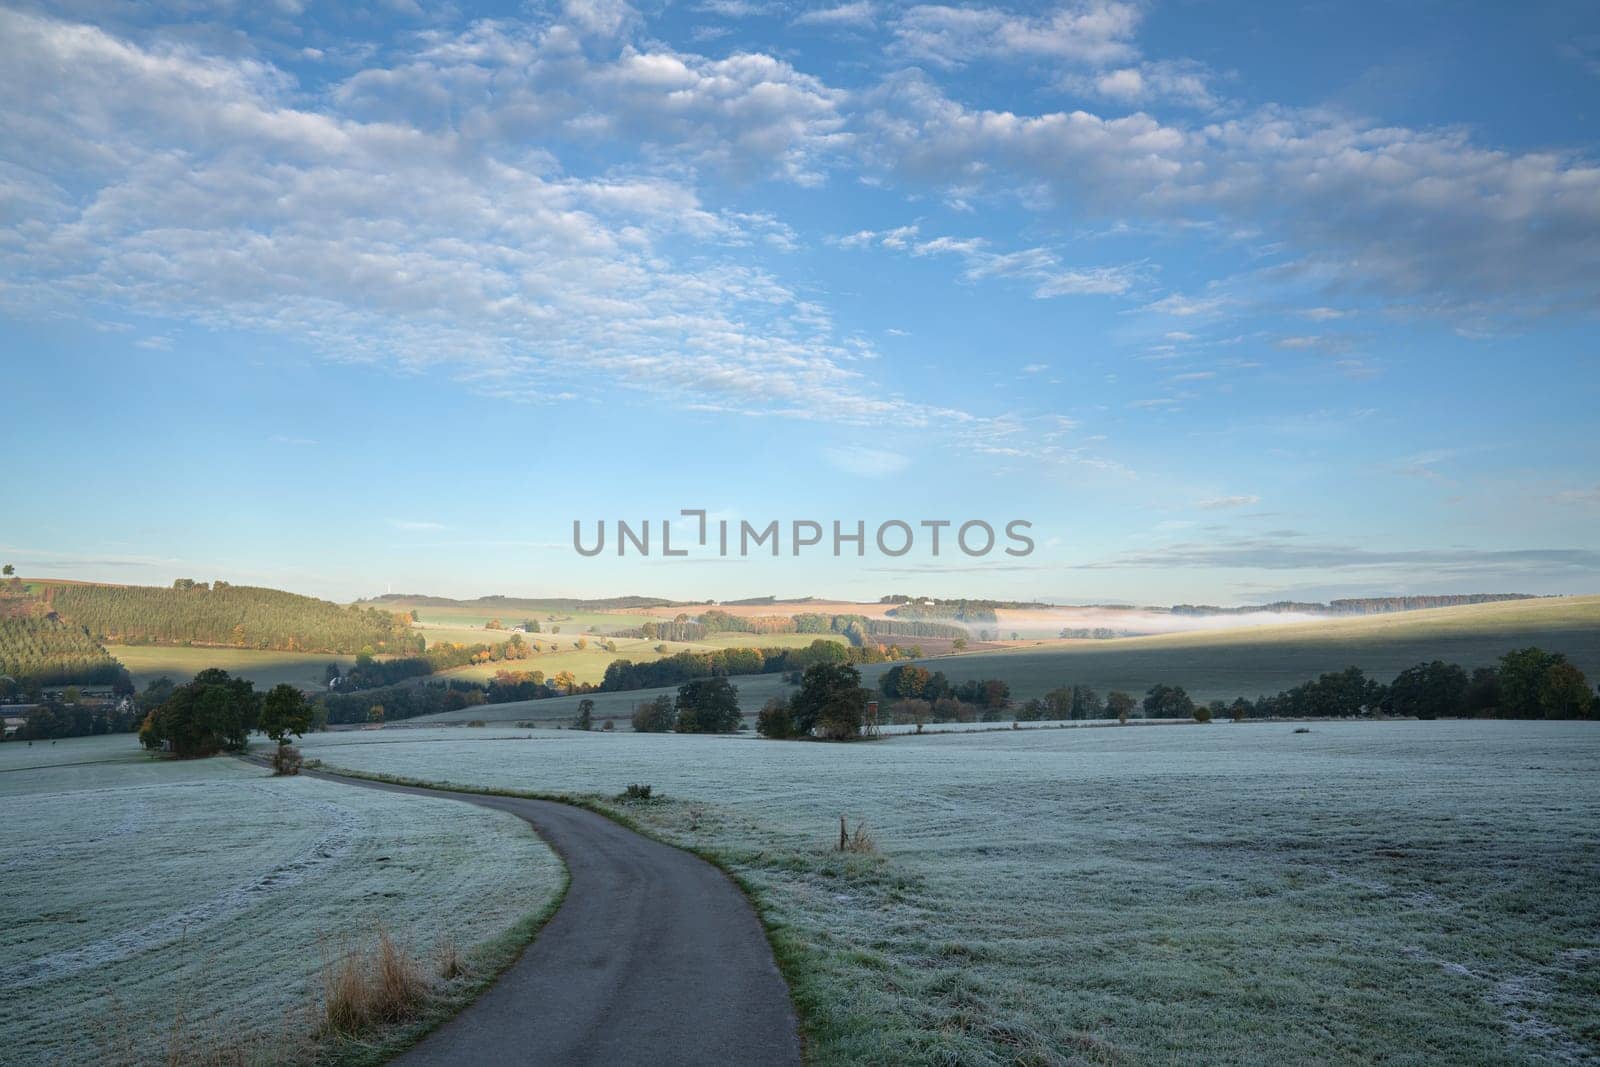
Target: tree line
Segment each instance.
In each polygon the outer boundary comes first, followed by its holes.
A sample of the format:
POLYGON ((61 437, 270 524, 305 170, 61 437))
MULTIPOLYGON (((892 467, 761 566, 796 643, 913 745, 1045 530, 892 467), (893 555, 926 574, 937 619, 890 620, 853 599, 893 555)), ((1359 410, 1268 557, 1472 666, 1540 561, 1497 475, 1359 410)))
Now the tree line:
POLYGON ((1538 598, 1530 594, 1461 594, 1457 595, 1426 595, 1336 599, 1326 603, 1314 602, 1277 601, 1265 604, 1226 608, 1210 605, 1178 604, 1169 609, 1172 614, 1198 616, 1249 614, 1262 612, 1355 615, 1378 614, 1538 598))
POLYGON ((701 677, 799 672, 819 663, 879 663, 908 654, 894 646, 884 649, 874 645, 855 647, 819 638, 803 648, 733 648, 700 652, 685 652, 653 661, 616 660, 608 665, 599 690, 609 692, 673 686, 701 677))

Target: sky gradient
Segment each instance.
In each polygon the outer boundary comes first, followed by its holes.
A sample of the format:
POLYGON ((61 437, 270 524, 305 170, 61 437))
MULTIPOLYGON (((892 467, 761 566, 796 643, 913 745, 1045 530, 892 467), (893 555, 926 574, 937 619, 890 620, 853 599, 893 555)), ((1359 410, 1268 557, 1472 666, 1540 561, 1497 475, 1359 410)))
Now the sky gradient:
POLYGON ((856 2, 833 7, 723 0, 668 6, 601 2, 476 6, 80 2, 0 7, 0 447, 7 458, 0 555, 24 574, 156 583, 218 577, 343 598, 375 593, 866 597, 894 592, 1078 601, 1237 603, 1399 593, 1600 591, 1600 106, 1600 10, 1588 3, 1083 3, 997 7, 856 2), (1026 559, 902 558, 582 559, 571 548, 572 522, 663 520, 684 507, 738 520, 1031 520, 1038 549, 1026 559))

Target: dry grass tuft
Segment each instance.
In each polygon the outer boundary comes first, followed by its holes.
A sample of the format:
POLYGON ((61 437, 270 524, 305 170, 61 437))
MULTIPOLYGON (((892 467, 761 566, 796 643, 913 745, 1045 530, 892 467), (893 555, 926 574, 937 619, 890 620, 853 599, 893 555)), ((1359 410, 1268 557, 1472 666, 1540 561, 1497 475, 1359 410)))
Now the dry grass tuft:
POLYGON ((380 925, 375 948, 369 951, 341 949, 336 959, 330 961, 325 954, 323 970, 324 998, 323 1028, 341 1034, 354 1034, 375 1024, 400 1022, 414 1019, 427 1002, 430 991, 428 978, 416 959, 380 925))
POLYGON ((451 981, 469 974, 469 968, 453 936, 447 934, 436 944, 434 952, 437 973, 442 980, 451 981))

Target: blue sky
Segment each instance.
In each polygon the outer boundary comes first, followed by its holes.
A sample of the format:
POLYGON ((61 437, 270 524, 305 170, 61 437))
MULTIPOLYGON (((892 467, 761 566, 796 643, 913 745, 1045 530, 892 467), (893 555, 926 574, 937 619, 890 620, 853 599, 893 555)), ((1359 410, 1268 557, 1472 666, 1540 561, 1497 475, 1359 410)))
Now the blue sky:
POLYGON ((7 462, 0 553, 26 574, 147 582, 223 577, 339 597, 394 591, 707 597, 908 593, 1156 603, 1472 591, 1600 592, 1600 357, 1600 13, 1590 4, 1082 2, 1057 5, 789 4, 736 0, 630 6, 617 0, 482 6, 81 2, 0 7, 0 444, 7 462), (581 559, 571 549, 572 521, 656 520, 696 506, 735 520, 1030 519, 1038 547, 1027 559, 930 557, 924 543, 905 558, 581 559))

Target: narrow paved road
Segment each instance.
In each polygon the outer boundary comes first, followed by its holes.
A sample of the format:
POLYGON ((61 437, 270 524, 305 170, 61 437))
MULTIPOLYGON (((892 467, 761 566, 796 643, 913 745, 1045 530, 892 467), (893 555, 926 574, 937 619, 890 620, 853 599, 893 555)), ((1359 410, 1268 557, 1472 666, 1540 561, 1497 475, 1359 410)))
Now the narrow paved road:
POLYGON ((572 881, 562 906, 514 964, 480 998, 392 1063, 407 1065, 653 1065, 792 1065, 800 1062, 797 1028, 789 996, 754 910, 739 888, 717 868, 686 852, 652 841, 592 812, 559 803, 391 785, 319 772, 309 772, 341 783, 462 801, 511 813, 527 821, 566 863, 572 881))

